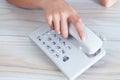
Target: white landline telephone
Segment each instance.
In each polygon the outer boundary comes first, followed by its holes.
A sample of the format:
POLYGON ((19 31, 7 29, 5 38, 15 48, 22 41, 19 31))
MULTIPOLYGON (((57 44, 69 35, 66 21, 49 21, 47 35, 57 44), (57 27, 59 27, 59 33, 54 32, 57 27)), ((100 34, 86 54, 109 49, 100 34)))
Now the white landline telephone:
POLYGON ((67 77, 69 80, 73 80, 75 79, 89 68, 99 60, 105 55, 105 51, 102 47, 102 40, 97 36, 90 30, 84 25, 83 28, 85 32, 85 37, 87 38, 83 41, 81 41, 73 25, 71 23, 69 26, 69 31, 70 35, 68 39, 64 39, 61 35, 56 34, 54 30, 52 30, 47 26, 49 25, 43 26, 42 26, 38 29, 32 33, 31 32, 30 37, 44 52, 56 65, 67 77))

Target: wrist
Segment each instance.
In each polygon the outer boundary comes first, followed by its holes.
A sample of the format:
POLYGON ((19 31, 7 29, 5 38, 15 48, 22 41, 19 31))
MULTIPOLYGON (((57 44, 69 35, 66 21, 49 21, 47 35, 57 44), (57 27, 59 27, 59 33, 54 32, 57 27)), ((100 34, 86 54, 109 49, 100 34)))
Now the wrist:
MULTIPOLYGON (((62 1, 66 1, 64 0, 40 0, 39 4, 38 2, 38 7, 43 9, 47 9, 45 8, 49 7, 50 4, 55 3, 60 3, 62 1)), ((57 5, 56 4, 56 6, 57 6, 57 5)))

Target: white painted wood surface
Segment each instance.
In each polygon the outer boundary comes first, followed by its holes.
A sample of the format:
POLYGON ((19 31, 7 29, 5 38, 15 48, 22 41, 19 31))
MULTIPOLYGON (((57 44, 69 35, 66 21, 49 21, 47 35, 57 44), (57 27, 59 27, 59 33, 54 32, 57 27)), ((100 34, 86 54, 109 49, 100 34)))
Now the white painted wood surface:
MULTIPOLYGON (((45 26, 43 25, 47 23, 45 21, 44 12, 41 10, 29 10, 17 8, 9 4, 4 0, 0 0, 0 80, 67 80, 64 76, 58 69, 42 52, 33 42, 29 39, 28 34, 35 30, 41 26, 45 26)), ((78 0, 77 2, 71 0, 67 1, 75 8, 82 17, 87 26, 94 31, 98 35, 104 38, 104 46, 106 50, 107 55, 102 59, 99 65, 97 64, 95 65, 78 78, 78 80, 120 80, 120 2, 119 2, 114 6, 108 9, 105 8, 98 4, 99 3, 95 0, 86 0, 82 1, 78 0), (104 63, 101 62, 104 61, 104 63)))

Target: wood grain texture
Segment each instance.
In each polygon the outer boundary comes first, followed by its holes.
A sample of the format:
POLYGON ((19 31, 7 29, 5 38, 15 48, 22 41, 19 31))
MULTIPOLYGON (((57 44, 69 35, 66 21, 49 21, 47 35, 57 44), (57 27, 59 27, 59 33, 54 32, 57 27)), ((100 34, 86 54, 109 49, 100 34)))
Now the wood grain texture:
MULTIPOLYGON (((46 57, 40 49, 29 39, 28 35, 33 31, 40 27, 40 26, 44 26, 46 23, 44 15, 44 12, 41 10, 29 10, 17 8, 16 7, 9 4, 4 0, 0 0, 0 80, 67 80, 65 77, 54 64, 50 61, 48 57, 46 57)), ((107 55, 99 62, 91 68, 78 78, 78 80, 120 80, 120 2, 119 2, 114 6, 108 9, 105 8, 98 4, 99 3, 95 0, 78 0, 74 1, 72 0, 68 0, 68 3, 74 7, 82 17, 85 24, 99 36, 104 39, 104 46, 106 50, 107 55)))

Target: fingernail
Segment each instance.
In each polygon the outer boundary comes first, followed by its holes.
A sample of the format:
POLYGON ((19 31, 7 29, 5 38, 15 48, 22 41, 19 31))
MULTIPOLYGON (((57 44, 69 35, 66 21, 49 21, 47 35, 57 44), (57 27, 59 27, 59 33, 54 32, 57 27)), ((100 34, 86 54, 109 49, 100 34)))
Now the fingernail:
POLYGON ((58 31, 58 35, 59 34, 62 32, 58 31))
POLYGON ((82 41, 85 41, 85 36, 82 36, 82 41))
POLYGON ((67 39, 67 37, 65 36, 62 37, 65 39, 67 39))

